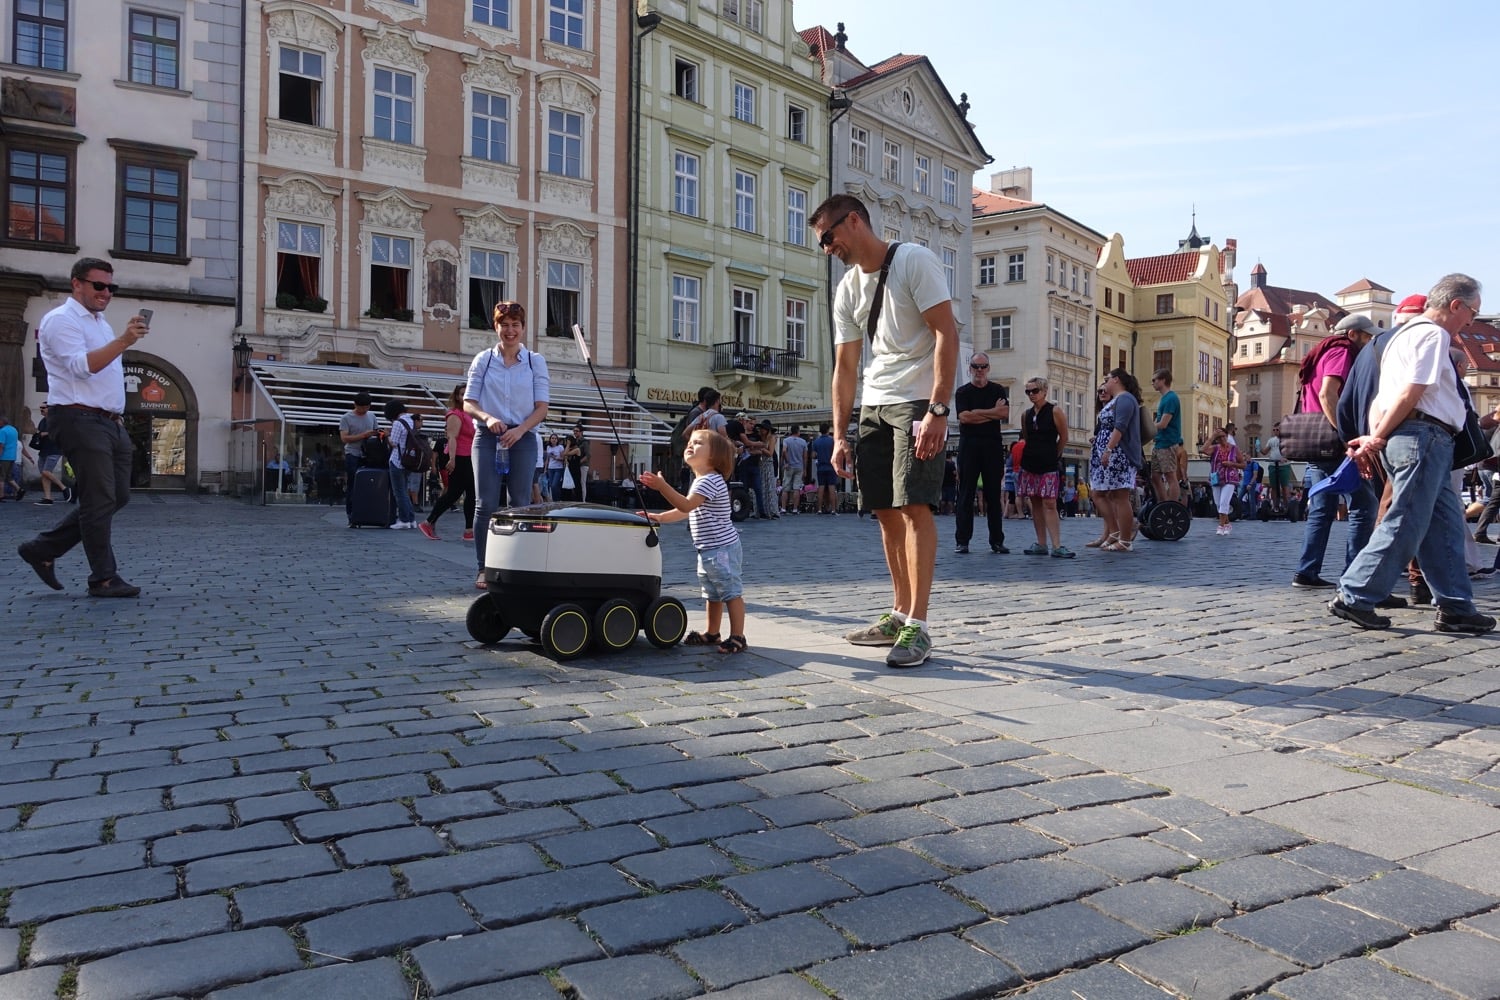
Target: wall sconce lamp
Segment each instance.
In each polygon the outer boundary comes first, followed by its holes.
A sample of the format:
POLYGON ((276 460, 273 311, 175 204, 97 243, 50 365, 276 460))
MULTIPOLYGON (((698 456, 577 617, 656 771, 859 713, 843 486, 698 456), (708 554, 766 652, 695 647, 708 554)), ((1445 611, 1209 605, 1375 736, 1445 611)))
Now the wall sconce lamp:
POLYGON ((241 389, 250 376, 250 363, 253 352, 243 333, 238 343, 234 345, 232 349, 234 360, 234 386, 236 390, 241 389))

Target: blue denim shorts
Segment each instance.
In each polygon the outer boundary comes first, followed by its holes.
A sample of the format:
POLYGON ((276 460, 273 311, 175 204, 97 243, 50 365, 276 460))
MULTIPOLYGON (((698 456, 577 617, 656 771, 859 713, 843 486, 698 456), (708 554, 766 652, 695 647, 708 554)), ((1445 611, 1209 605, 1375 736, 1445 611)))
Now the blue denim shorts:
POLYGON ((702 589, 702 596, 708 601, 720 603, 742 596, 742 546, 738 540, 729 544, 698 551, 698 576, 702 589))

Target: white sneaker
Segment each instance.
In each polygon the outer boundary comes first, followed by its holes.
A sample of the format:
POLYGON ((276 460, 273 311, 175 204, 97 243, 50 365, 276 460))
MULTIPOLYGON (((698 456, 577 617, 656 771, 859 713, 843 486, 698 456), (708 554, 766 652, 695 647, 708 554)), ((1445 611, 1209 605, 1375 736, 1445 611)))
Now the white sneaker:
POLYGON ((1221 536, 1225 535, 1227 533, 1224 525, 1218 525, 1216 528, 1216 535, 1221 536))

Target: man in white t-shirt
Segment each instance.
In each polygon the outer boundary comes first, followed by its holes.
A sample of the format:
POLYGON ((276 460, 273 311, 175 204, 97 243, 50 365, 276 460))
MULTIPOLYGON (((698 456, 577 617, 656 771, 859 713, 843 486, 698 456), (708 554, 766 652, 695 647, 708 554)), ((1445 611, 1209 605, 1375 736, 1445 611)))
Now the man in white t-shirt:
POLYGON ((863 392, 856 457, 841 432, 834 437, 833 465, 838 475, 851 478, 857 456, 862 501, 879 522, 894 593, 893 608, 872 625, 845 636, 854 644, 892 647, 886 662, 891 667, 915 667, 930 657, 931 644, 926 621, 936 555, 937 533, 933 513, 940 500, 949 416, 958 352, 958 337, 950 293, 939 261, 929 249, 911 244, 887 243, 874 231, 866 206, 852 195, 836 195, 823 202, 808 219, 825 253, 836 256, 847 268, 834 295, 835 363, 832 385, 834 427, 841 430, 849 424, 863 355, 863 392))

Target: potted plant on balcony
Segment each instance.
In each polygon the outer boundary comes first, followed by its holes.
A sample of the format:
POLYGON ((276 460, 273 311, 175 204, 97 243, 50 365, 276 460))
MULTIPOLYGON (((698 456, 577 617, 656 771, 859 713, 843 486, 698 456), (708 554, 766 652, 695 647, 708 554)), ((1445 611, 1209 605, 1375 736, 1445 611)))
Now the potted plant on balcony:
POLYGON ((298 304, 298 300, 296 296, 290 293, 281 292, 277 294, 275 298, 275 305, 277 309, 287 311, 296 309, 298 304))
POLYGON ((303 310, 316 313, 322 313, 326 312, 328 305, 328 301, 320 296, 314 295, 303 299, 300 306, 303 310))

